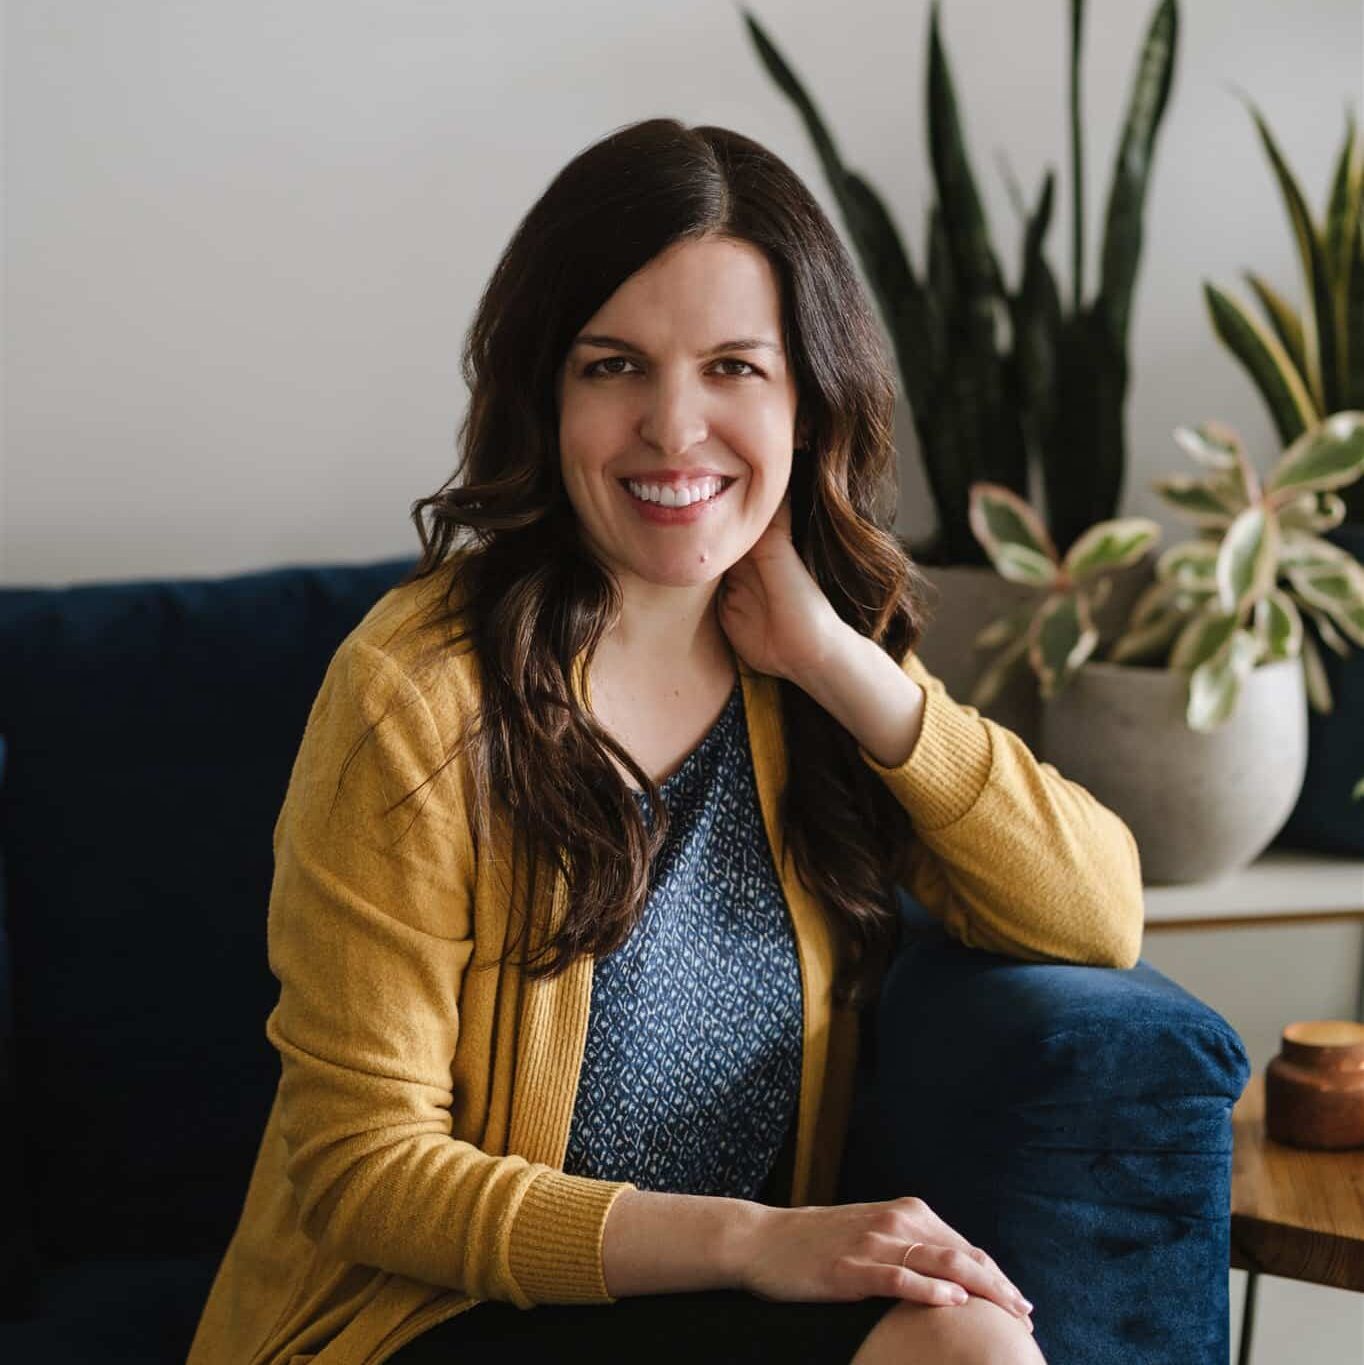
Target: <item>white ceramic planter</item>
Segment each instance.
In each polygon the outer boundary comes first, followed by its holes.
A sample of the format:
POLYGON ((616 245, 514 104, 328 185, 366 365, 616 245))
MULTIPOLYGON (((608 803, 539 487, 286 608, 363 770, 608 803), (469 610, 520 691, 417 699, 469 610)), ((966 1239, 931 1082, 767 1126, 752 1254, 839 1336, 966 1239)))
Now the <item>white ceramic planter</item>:
POLYGON ((1067 777, 1078 782, 1125 820, 1138 842, 1144 880, 1149 884, 1197 882, 1245 867, 1269 846, 1295 806, 1306 776, 1308 721, 1302 661, 1298 658, 1260 665, 1246 679, 1232 717, 1219 729, 1204 734, 1190 729, 1185 720, 1187 676, 1174 670, 1099 662, 1086 663, 1060 695, 1042 706, 1041 754, 1067 777))

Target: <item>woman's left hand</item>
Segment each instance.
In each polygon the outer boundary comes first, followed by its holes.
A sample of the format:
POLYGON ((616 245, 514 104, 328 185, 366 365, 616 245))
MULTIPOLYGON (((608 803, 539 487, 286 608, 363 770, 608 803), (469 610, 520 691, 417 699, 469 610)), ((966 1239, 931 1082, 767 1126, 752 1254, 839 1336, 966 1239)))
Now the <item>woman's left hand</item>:
POLYGON ((718 621, 737 652, 752 669, 796 682, 823 664, 844 623, 800 558, 791 538, 790 494, 788 490, 766 530, 749 552, 723 575, 717 607, 718 621))

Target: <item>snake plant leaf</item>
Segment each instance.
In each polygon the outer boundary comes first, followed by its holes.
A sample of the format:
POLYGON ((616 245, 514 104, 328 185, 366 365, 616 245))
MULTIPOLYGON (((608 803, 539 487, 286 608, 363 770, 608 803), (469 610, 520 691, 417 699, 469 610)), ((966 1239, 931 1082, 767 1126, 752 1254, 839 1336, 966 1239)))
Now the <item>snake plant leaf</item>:
POLYGON ((1190 675, 1186 719, 1190 729, 1206 733, 1218 728, 1232 716, 1243 685, 1254 667, 1260 644, 1250 632, 1238 628, 1215 654, 1197 666, 1190 675))
POLYGON ((1174 429, 1174 439, 1179 446, 1194 459, 1212 469, 1221 470, 1235 469, 1239 456, 1245 452, 1239 433, 1228 425, 1217 421, 1207 421, 1194 428, 1179 426, 1174 429))
POLYGON ((1245 368, 1266 402, 1281 442, 1286 445, 1319 420, 1319 409, 1304 380, 1281 343, 1240 301, 1211 283, 1204 281, 1204 297, 1216 333, 1245 368))
POLYGON ((1141 252, 1143 213, 1156 138, 1172 85, 1178 33, 1178 19, 1175 0, 1162 0, 1155 10, 1144 41, 1130 95, 1111 182, 1102 243, 1100 285, 1094 304, 1118 350, 1125 350, 1133 289, 1141 252))
POLYGON ((1302 657, 1307 695, 1311 708, 1323 715, 1333 712, 1333 699, 1326 670, 1319 650, 1309 633, 1305 633, 1302 642, 1302 657))
POLYGON ((1162 530, 1158 522, 1145 517, 1126 517, 1097 523, 1078 538, 1066 553, 1061 565, 1073 582, 1078 584, 1127 567, 1137 562, 1160 538, 1162 530))
POLYGON ((1045 176, 1036 207, 1027 220, 1019 288, 1010 301, 1014 340, 1014 352, 1025 431, 1032 457, 1040 462, 1044 457, 1044 442, 1054 420, 1058 340, 1063 316, 1058 287, 1042 250, 1053 212, 1055 177, 1050 168, 1045 176))
MULTIPOLYGON (((1346 411, 1334 413, 1293 442, 1280 458, 1269 475, 1265 487, 1266 493, 1281 495, 1308 489, 1318 490, 1339 488, 1351 483, 1364 474, 1364 411, 1346 411)), ((1290 500, 1281 496, 1275 502, 1290 500)))
POLYGON ((955 313, 956 294, 948 244, 939 205, 935 200, 930 207, 927 237, 927 299, 929 307, 929 316, 935 350, 944 355, 947 350, 946 326, 955 313))
POLYGON ((1254 293, 1270 322, 1274 332, 1299 375, 1306 375, 1308 367, 1307 354, 1301 319, 1296 310, 1281 293, 1255 272, 1245 271, 1244 277, 1254 293))
POLYGON ((1284 571, 1293 587, 1302 598, 1329 614, 1333 622, 1357 645, 1364 645, 1364 567, 1352 558, 1331 564, 1285 566, 1284 571))
POLYGON ((1278 554, 1281 538, 1277 520, 1272 511, 1263 506, 1252 506, 1239 513, 1227 530, 1218 553, 1216 572, 1219 600, 1223 610, 1241 615, 1249 604, 1260 597, 1274 585, 1278 567, 1278 554))
POLYGON ((1341 395, 1344 406, 1353 409, 1364 408, 1364 223, 1355 233, 1345 304, 1346 314, 1345 334, 1348 362, 1348 389, 1341 395))
MULTIPOLYGON (((966 149, 952 76, 940 34, 938 0, 933 0, 930 13, 928 77, 928 122, 929 148, 959 295, 983 313, 985 301, 1004 294, 1002 280, 991 246, 988 226, 966 149)), ((989 333, 993 337, 994 319, 992 311, 988 317, 989 333)))
POLYGON ((1325 249, 1305 198, 1266 121, 1251 101, 1246 102, 1268 155, 1290 218, 1306 285, 1303 324, 1307 369, 1304 376, 1319 412, 1331 412, 1340 407, 1336 354, 1335 309, 1326 261, 1325 249))
POLYGON ((862 176, 846 168, 834 139, 805 88, 761 24, 748 10, 742 13, 758 55, 776 85, 792 101, 805 124, 860 259, 882 309, 893 342, 911 404, 918 408, 924 400, 920 386, 928 383, 932 355, 922 287, 916 277, 908 253, 882 201, 862 176))
POLYGON ((1324 254, 1333 297, 1339 405, 1349 406, 1344 396, 1352 387, 1351 367, 1361 364, 1362 356, 1350 357, 1349 305, 1355 241, 1360 229, 1361 208, 1364 204, 1364 142, 1358 137, 1352 110, 1347 109, 1347 126, 1344 144, 1338 159, 1327 211, 1324 238, 1324 254))
POLYGON ((1171 650, 1169 666, 1186 671, 1192 671, 1222 648, 1238 627, 1240 617, 1234 612, 1223 611, 1217 598, 1212 598, 1208 604, 1188 620, 1171 650))
POLYGON ((1277 588, 1273 588, 1255 604, 1254 613, 1255 633, 1261 644, 1261 659, 1274 660, 1295 657, 1299 654, 1304 627, 1301 615, 1288 594, 1277 588))
POLYGON ((1209 481, 1188 476, 1175 475, 1151 481, 1150 486, 1166 503, 1204 527, 1213 529, 1227 526, 1238 512, 1209 481))
POLYGON ((1100 638, 1082 593, 1064 592, 1050 595, 1034 618, 1029 635, 1029 661, 1039 680, 1039 691, 1043 699, 1053 699, 1068 683, 1074 674, 1092 654, 1100 638))
POLYGON ((968 702, 980 710, 987 707, 995 700, 1009 676, 1026 661, 1030 633, 1025 630, 1020 632, 982 672, 969 693, 968 702))
POLYGON ((1281 507, 1278 512, 1281 530, 1299 529, 1317 532, 1332 529, 1345 521, 1347 511, 1345 501, 1335 493, 1327 491, 1310 491, 1300 495, 1281 507))
POLYGON ((1049 533, 1034 509, 1010 488, 987 481, 976 481, 971 485, 969 518, 972 531, 986 552, 993 558, 1004 545, 1022 548, 1048 563, 1048 567, 1054 570, 1059 563, 1059 558, 1049 533))

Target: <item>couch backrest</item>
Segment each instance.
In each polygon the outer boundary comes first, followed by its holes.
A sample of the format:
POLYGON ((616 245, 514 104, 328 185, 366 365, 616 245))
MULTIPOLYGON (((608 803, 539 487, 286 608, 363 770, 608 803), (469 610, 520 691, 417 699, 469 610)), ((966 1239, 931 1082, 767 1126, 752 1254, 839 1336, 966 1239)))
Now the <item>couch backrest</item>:
POLYGON ((274 828, 307 715, 334 650, 363 615, 412 565, 409 557, 361 566, 290 567, 214 580, 142 581, 55 588, 0 588, 0 729, 5 753, 0 815, 4 921, 0 928, 0 1029, 8 980, 14 1037, 0 1049, 0 1112, 22 1174, 18 1197, 0 1187, 0 1244, 12 1258, 29 1237, 43 1256, 222 1250, 235 1225, 279 1072, 263 1026, 278 994, 264 944, 274 828))

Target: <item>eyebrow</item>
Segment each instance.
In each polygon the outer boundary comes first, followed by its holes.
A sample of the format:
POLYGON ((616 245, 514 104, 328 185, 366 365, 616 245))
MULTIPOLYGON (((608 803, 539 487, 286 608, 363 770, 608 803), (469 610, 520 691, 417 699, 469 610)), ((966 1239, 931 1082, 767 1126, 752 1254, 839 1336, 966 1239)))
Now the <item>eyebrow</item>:
MULTIPOLYGON (((764 338, 742 337, 727 341, 698 353, 698 358, 703 358, 727 351, 743 351, 768 350, 780 356, 781 348, 773 342, 764 338)), ((605 334, 594 333, 577 335, 573 343, 574 347, 587 346, 618 350, 643 357, 647 354, 640 348, 621 338, 605 334)))

